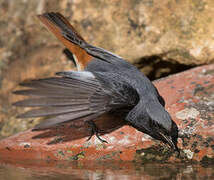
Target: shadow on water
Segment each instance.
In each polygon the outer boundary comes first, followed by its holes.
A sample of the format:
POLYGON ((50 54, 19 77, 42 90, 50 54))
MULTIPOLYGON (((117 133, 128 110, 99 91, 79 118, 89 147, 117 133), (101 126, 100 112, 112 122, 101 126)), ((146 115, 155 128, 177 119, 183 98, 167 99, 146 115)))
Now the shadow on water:
POLYGON ((57 180, 55 179, 91 179, 95 180, 114 179, 165 179, 163 180, 170 179, 214 179, 214 170, 213 172, 214 165, 205 166, 198 164, 160 164, 156 163, 150 164, 141 164, 130 162, 86 162, 62 162, 56 161, 44 163, 36 161, 38 162, 31 162, 19 163, 11 165, 7 164, 0 164, 0 179, 2 180, 6 179, 7 180, 26 180, 24 179, 31 180, 38 179, 42 180, 51 179, 57 180))

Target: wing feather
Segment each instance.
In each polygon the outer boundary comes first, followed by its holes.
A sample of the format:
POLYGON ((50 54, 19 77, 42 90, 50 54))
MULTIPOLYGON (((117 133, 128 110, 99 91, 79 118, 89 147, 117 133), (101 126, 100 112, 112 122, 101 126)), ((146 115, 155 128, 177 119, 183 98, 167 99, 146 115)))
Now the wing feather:
POLYGON ((110 74, 102 72, 94 73, 83 71, 83 72, 69 71, 65 72, 60 72, 56 74, 63 77, 56 77, 44 79, 35 80, 19 84, 29 89, 19 90, 14 92, 15 94, 20 95, 28 96, 30 98, 14 103, 15 106, 28 107, 39 107, 39 108, 28 111, 18 116, 19 118, 40 117, 48 117, 43 122, 35 127, 35 129, 43 129, 51 127, 56 125, 62 123, 69 121, 81 119, 85 121, 89 120, 113 109, 121 108, 122 107, 133 106, 133 101, 136 101, 138 96, 135 90, 134 90, 124 81, 119 82, 114 74, 110 74), (126 90, 127 94, 122 92, 126 90), (132 94, 132 97, 129 96, 132 94))

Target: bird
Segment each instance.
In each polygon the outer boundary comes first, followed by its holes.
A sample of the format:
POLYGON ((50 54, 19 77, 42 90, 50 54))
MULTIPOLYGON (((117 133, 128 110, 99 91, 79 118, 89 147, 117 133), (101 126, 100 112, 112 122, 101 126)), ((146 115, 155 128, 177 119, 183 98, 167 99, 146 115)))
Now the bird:
POLYGON ((54 127, 54 126, 68 122, 82 120, 91 127, 91 135, 88 139, 95 134, 103 143, 107 142, 98 135, 100 131, 93 120, 104 114, 113 112, 123 114, 125 121, 138 130, 149 135, 153 138, 161 141, 169 145, 172 150, 178 151, 177 143, 178 135, 178 127, 166 110, 164 98, 160 95, 157 89, 151 81, 139 70, 133 65, 119 56, 102 48, 94 46, 86 42, 84 39, 61 13, 57 12, 48 12, 37 16, 40 20, 74 55, 74 59, 77 65, 78 71, 67 71, 57 72, 56 76, 42 79, 37 79, 25 82, 19 84, 27 89, 14 91, 14 94, 28 96, 29 98, 14 103, 13 105, 23 107, 37 107, 37 109, 33 109, 17 116, 19 118, 42 117, 48 117, 43 121, 32 129, 35 130, 42 130, 54 127))

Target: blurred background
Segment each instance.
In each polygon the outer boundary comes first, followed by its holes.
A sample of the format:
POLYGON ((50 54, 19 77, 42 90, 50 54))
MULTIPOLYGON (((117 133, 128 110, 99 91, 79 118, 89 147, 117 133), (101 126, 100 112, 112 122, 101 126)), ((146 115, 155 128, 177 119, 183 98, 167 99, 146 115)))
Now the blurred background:
POLYGON ((68 60, 68 57, 63 53, 64 48, 60 42, 49 32, 45 28, 37 19, 36 15, 46 12, 57 11, 63 14, 86 40, 93 45, 101 47, 119 55, 136 66, 148 76, 152 80, 153 80, 200 65, 214 62, 214 21, 213 16, 214 0, 135 0, 62 0, 0 0, 0 108, 0 136, 5 137, 34 126, 40 119, 32 119, 26 120, 16 119, 15 116, 23 110, 11 106, 12 102, 16 101, 19 97, 14 96, 11 92, 17 89, 20 82, 25 80, 53 76, 56 72, 75 68, 73 62, 68 60))

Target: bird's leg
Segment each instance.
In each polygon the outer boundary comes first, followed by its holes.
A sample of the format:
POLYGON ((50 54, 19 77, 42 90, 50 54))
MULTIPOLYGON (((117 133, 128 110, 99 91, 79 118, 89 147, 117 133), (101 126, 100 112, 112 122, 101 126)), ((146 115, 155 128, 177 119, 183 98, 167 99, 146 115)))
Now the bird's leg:
POLYGON ((91 133, 88 139, 86 140, 89 141, 93 135, 97 135, 96 136, 100 141, 104 143, 109 143, 107 141, 102 139, 101 137, 100 139, 99 133, 104 132, 103 130, 100 130, 92 120, 88 121, 87 122, 90 127, 91 131, 91 133))

